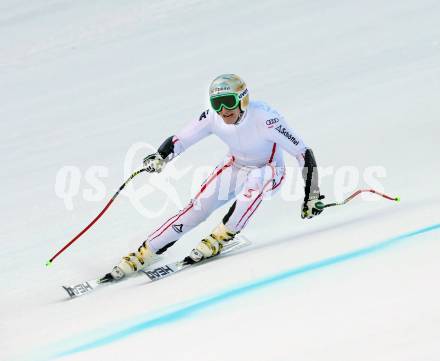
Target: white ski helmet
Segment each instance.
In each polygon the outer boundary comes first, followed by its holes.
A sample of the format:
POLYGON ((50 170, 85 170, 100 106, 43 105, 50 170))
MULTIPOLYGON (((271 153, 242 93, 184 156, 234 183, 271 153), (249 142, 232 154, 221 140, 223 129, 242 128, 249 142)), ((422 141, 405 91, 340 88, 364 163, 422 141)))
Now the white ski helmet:
POLYGON ((239 105, 241 110, 244 111, 247 107, 249 103, 249 94, 245 82, 238 76, 234 74, 222 74, 214 79, 211 84, 209 89, 210 103, 214 110, 218 112, 224 107, 230 109, 234 109, 239 105))

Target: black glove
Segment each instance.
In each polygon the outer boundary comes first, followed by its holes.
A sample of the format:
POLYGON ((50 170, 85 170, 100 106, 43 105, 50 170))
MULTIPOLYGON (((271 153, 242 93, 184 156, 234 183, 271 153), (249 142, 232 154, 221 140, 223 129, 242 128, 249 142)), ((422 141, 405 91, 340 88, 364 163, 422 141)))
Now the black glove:
POLYGON ((319 195, 317 196, 311 196, 307 201, 305 200, 302 205, 301 210, 301 219, 306 219, 304 218, 310 219, 320 214, 323 211, 325 204, 320 201, 326 197, 323 195, 319 195))

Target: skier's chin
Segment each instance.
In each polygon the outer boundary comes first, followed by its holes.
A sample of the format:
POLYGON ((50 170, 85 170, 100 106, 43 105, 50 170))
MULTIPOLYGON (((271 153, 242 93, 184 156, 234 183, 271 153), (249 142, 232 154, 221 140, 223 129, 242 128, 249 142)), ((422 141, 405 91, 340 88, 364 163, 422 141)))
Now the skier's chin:
POLYGON ((236 123, 237 119, 238 119, 238 115, 237 115, 233 113, 232 114, 226 115, 222 115, 222 117, 223 121, 227 124, 232 124, 236 123))

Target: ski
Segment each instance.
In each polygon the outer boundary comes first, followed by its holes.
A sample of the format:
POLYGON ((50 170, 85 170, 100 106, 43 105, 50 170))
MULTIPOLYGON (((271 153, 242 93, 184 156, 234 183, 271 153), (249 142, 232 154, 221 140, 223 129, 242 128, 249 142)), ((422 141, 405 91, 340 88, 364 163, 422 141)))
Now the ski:
MULTIPOLYGON (((113 282, 101 282, 102 277, 90 280, 75 285, 67 286, 61 286, 68 294, 72 298, 76 298, 88 294, 97 289, 103 287, 112 283, 113 282)), ((153 264, 158 262, 159 258, 153 260, 153 264)), ((140 274, 139 272, 132 276, 137 276, 140 274)), ((126 280, 125 278, 120 281, 126 280)))
MULTIPOLYGON (((147 284, 164 278, 194 266, 197 266, 218 259, 239 249, 250 245, 251 241, 242 235, 238 235, 224 246, 221 253, 217 256, 203 260, 200 262, 193 264, 187 264, 182 260, 176 262, 172 262, 159 267, 154 268, 150 267, 160 259, 158 258, 147 268, 138 272, 137 275, 143 275, 147 276, 147 284)), ((63 288, 68 294, 70 298, 76 298, 88 294, 98 289, 133 277, 129 278, 125 278, 120 281, 106 282, 100 282, 101 278, 94 279, 70 286, 62 286, 63 288)))
POLYGON ((215 260, 241 248, 245 247, 251 244, 250 240, 243 236, 236 236, 235 238, 224 246, 221 253, 217 256, 210 258, 205 259, 199 262, 192 264, 185 263, 183 259, 179 261, 170 263, 153 269, 150 268, 139 271, 143 273, 149 278, 146 283, 150 283, 170 276, 176 273, 184 270, 194 266, 198 266, 215 260))

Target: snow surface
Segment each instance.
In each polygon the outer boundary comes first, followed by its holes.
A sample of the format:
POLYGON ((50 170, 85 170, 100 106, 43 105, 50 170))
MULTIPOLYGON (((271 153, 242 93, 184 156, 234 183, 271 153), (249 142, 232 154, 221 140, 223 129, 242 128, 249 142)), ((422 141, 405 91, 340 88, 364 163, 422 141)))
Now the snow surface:
MULTIPOLYGON (((161 0, 139 1, 1 0, 0 13, 1 235, 0 360, 44 360, 54 358, 69 360, 299 360, 440 361, 439 221, 440 47, 440 2, 436 0, 344 1, 235 1, 161 0), (194 187, 196 166, 212 167, 223 155, 226 147, 213 137, 203 141, 175 161, 173 168, 185 175, 170 181, 178 196, 170 200, 160 188, 145 188, 150 176, 140 174, 132 185, 146 194, 139 204, 151 212, 165 207, 154 219, 141 212, 125 190, 100 221, 47 269, 43 264, 95 216, 130 172, 124 169, 127 154, 133 150, 129 169, 136 169, 147 151, 138 144, 142 142, 155 146, 206 108, 207 86, 216 75, 226 72, 238 73, 247 81, 251 97, 264 100, 282 112, 313 148, 320 166, 331 170, 322 180, 322 191, 329 200, 340 199, 359 187, 369 186, 362 177, 355 185, 339 169, 366 169, 379 166, 387 171, 379 186, 388 193, 402 196, 401 204, 372 197, 354 200, 345 206, 326 210, 323 216, 307 221, 299 219, 300 198, 288 199, 287 192, 263 203, 245 232, 254 245, 236 254, 147 286, 139 276, 77 300, 68 300, 60 285, 80 282, 107 272, 126 253, 136 248, 149 231, 184 205, 194 187), (71 165, 81 175, 77 194, 68 205, 60 197, 60 170, 71 165), (93 171, 100 172, 101 194, 93 187, 93 171)), ((167 252, 164 262, 182 257, 220 220, 225 207, 167 252)), ((296 176, 285 183, 283 191, 293 188, 296 176)), ((160 187, 167 175, 153 176, 160 187)))

